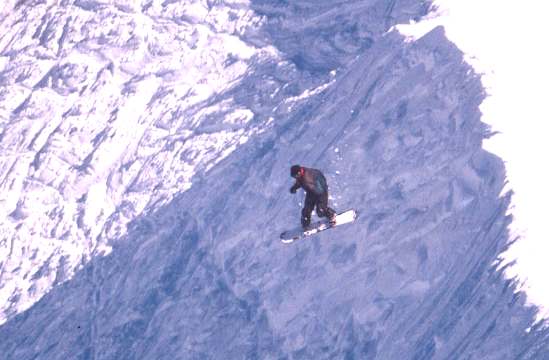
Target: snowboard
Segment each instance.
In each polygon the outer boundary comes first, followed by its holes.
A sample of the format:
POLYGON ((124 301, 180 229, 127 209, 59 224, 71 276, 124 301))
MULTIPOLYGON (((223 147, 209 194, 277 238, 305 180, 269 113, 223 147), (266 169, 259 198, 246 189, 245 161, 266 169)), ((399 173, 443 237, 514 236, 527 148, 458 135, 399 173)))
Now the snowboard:
POLYGON ((336 215, 336 220, 335 224, 331 225, 328 219, 324 219, 311 224, 305 229, 301 226, 291 230, 285 231, 280 234, 280 238, 283 243, 290 243, 301 238, 307 237, 328 229, 339 226, 344 224, 351 223, 357 218, 357 212, 352 209, 336 215))

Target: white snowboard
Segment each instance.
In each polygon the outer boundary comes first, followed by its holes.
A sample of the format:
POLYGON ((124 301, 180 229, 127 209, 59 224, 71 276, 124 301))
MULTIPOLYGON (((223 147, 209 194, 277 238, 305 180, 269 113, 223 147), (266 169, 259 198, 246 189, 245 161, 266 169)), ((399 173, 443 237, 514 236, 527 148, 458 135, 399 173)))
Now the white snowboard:
POLYGON ((304 229, 301 227, 286 231, 280 234, 281 241, 284 243, 290 243, 301 238, 313 235, 317 233, 334 227, 353 222, 357 217, 357 212, 352 209, 336 215, 336 223, 333 225, 330 224, 328 219, 324 219, 320 221, 310 224, 308 228, 304 229))

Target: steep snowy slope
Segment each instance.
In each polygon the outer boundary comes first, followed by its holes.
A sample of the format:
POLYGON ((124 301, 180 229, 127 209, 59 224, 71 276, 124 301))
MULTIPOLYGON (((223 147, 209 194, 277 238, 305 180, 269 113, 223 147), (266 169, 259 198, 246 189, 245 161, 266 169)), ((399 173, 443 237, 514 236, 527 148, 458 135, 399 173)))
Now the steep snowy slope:
MULTIPOLYGON (((425 14, 426 5, 413 1, 259 1, 249 4, 255 15, 265 17, 261 29, 241 36, 243 41, 256 47, 276 46, 281 57, 252 62, 243 77, 215 97, 216 104, 230 101, 229 110, 249 109, 258 128, 253 137, 205 171, 190 177, 193 186, 131 221, 128 232, 111 241, 112 253, 93 258, 70 280, 54 288, 35 305, 0 327, 0 352, 10 359, 137 359, 365 359, 540 359, 548 356, 547 332, 533 324, 535 309, 525 307, 523 296, 514 292, 514 285, 497 270, 498 256, 509 242, 506 212, 510 197, 499 197, 505 178, 502 162, 480 148, 488 130, 480 121, 478 106, 484 95, 479 80, 439 27, 414 43, 405 43, 401 34, 389 30, 393 25, 425 14), (361 215, 354 225, 338 228, 289 246, 278 241, 280 231, 299 222, 299 196, 290 195, 289 165, 298 162, 325 170, 336 209, 357 208, 361 215)), ((224 128, 225 113, 214 110, 203 124, 206 130, 224 128)), ((203 110, 208 103, 201 103, 192 109, 203 110)))
POLYGON ((213 7, 206 2, 174 2, 150 1, 145 3, 110 1, 39 1, 5 5, 2 14, 0 41, 0 133, 0 228, 1 234, 0 323, 9 315, 27 308, 55 284, 64 281, 95 254, 109 252, 109 241, 123 235, 126 223, 141 213, 151 211, 170 200, 173 194, 189 189, 194 173, 208 169, 266 126, 268 119, 255 118, 250 109, 235 104, 231 97, 217 97, 248 71, 250 62, 258 62, 275 55, 272 49, 256 47, 242 41, 239 36, 259 25, 260 19, 238 1, 232 1, 213 7))

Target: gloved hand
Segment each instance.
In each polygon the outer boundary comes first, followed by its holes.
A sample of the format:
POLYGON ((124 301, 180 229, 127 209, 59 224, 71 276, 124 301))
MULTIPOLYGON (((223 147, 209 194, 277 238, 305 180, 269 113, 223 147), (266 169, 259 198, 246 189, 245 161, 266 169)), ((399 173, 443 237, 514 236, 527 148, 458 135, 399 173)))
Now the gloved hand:
POLYGON ((297 188, 296 190, 293 186, 291 189, 290 187, 290 193, 295 194, 297 192, 297 188))

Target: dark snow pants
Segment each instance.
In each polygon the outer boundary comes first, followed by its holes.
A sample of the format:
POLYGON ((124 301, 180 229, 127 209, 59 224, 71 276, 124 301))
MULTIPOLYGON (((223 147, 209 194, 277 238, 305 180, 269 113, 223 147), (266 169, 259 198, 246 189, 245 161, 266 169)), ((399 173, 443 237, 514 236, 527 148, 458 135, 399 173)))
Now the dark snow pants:
POLYGON ((319 195, 309 192, 306 193, 304 209, 303 207, 302 211, 301 223, 305 227, 309 225, 311 221, 311 214, 316 205, 316 212, 319 217, 328 217, 329 219, 335 216, 336 212, 328 206, 328 192, 319 195))

